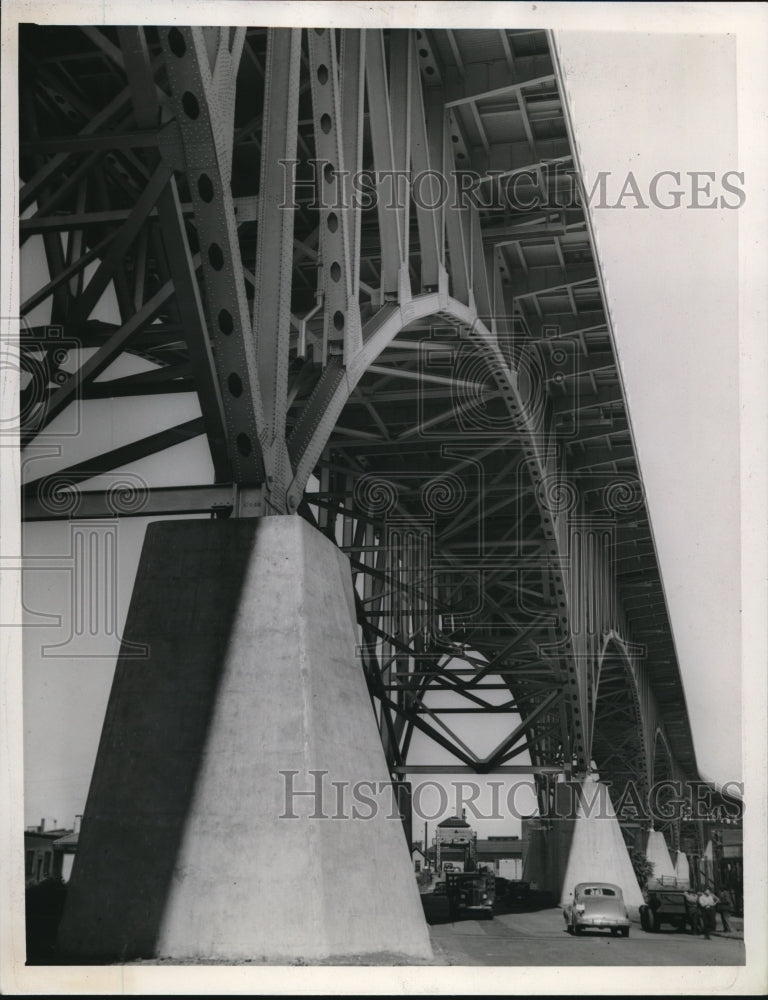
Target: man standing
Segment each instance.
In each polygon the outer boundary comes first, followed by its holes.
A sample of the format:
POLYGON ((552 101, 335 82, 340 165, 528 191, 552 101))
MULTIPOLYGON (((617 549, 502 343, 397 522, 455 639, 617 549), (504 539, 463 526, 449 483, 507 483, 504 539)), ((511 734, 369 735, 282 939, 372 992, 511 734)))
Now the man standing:
POLYGON ((698 895, 695 890, 690 889, 685 891, 684 896, 686 919, 690 926, 693 934, 698 935, 701 931, 701 916, 698 905, 698 895))
POLYGON ((733 899, 731 894, 727 888, 723 888, 718 896, 717 912, 721 914, 722 926, 723 932, 730 932, 729 917, 733 909, 733 899))
POLYGON ((710 930, 715 930, 715 922, 717 899, 710 887, 706 887, 702 893, 698 896, 698 904, 701 915, 705 939, 710 940, 710 930))

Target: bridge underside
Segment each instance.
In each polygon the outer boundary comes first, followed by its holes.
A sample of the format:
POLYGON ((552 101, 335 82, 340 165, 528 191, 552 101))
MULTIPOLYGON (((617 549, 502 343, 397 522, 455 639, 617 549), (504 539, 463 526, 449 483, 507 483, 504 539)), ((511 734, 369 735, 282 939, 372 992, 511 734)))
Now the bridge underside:
POLYGON ((23 294, 21 347, 25 518, 37 520, 197 514, 233 519, 298 514, 339 547, 351 565, 358 648, 389 775, 408 775, 410 745, 417 730, 452 755, 454 771, 539 774, 541 806, 553 790, 543 776, 597 773, 619 790, 650 787, 658 741, 668 749, 666 777, 697 777, 681 682, 588 217, 579 194, 578 167, 554 44, 545 31, 410 31, 232 28, 53 27, 24 25, 20 35, 20 239, 45 257, 44 276, 23 294), (174 394, 199 401, 199 415, 76 462, 66 446, 53 462, 41 452, 76 411, 85 430, 109 402, 130 397, 141 408, 174 394), (199 437, 208 444, 211 481, 174 486, 124 476, 132 465, 199 437), (472 745, 473 724, 492 714, 510 720, 505 736, 489 753, 472 745))

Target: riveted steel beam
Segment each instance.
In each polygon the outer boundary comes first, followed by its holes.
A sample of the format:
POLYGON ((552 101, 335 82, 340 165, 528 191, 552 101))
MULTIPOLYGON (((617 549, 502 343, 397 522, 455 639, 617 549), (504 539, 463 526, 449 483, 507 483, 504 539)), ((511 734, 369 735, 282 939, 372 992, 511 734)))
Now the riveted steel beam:
MULTIPOLYGON (((143 510, 150 513, 256 514, 298 510, 350 554, 364 645, 361 656, 390 764, 406 770, 411 736, 422 726, 471 771, 494 772, 527 749, 541 774, 591 766, 623 774, 634 751, 639 772, 659 725, 688 755, 681 692, 646 516, 608 507, 601 479, 617 461, 634 467, 623 401, 584 209, 546 201, 566 190, 548 171, 578 166, 561 89, 545 34, 490 33, 485 54, 462 31, 307 31, 301 57, 296 32, 205 28, 119 29, 120 49, 110 33, 90 28, 79 41, 110 88, 96 113, 76 92, 77 52, 68 56, 65 74, 47 57, 35 98, 46 128, 23 147, 26 207, 38 200, 38 214, 22 221, 22 235, 47 234, 51 273, 23 305, 27 312, 55 293, 59 314, 78 320, 83 346, 96 349, 74 376, 53 367, 46 348, 24 345, 23 358, 68 381, 45 391, 59 408, 69 399, 198 389, 203 418, 38 480, 24 498, 28 518, 53 517, 45 490, 76 508, 71 516, 110 516, 110 491, 78 491, 86 477, 206 430, 221 485, 179 492, 149 490, 143 510), (472 429, 475 390, 492 410, 506 406, 510 419, 471 445, 486 474, 481 489, 448 462, 465 489, 464 505, 437 519, 433 542, 446 576, 433 591, 414 580, 420 564, 404 533, 387 539, 387 519, 362 507, 355 488, 368 473, 379 472, 396 484, 447 470, 439 441, 472 429), (430 700, 440 691, 463 699, 464 711, 518 711, 521 719, 489 757, 476 753, 440 720, 459 709, 430 700), (424 365, 420 334, 443 325, 471 347, 472 362, 490 378, 424 365), (286 180, 280 159, 293 159, 303 183, 316 157, 320 207, 300 195, 295 212, 275 210, 286 180), (80 314, 104 282, 114 283, 122 319, 109 325, 80 314), (522 189, 540 202, 503 220, 482 200, 500 196, 528 172, 522 189), (348 176, 359 169, 380 171, 375 212, 353 204, 348 176), (98 383, 95 376, 126 349, 157 366, 148 372, 98 383), (476 614, 467 566, 477 544, 471 528, 482 513, 484 545, 476 614), (611 554, 594 547, 603 516, 616 528, 611 554), (557 342, 574 360, 557 382, 550 376, 557 342), (153 204, 135 211, 149 178, 162 189, 153 204), (540 408, 525 402, 537 377, 547 382, 540 408), (82 288, 86 265, 101 261, 97 284, 82 288), (438 177, 417 178, 433 169, 454 185, 445 201, 438 177), (486 175, 475 192, 457 169, 486 175), (484 699, 485 689, 509 693, 498 706, 484 699), (470 674, 447 667, 463 654, 470 674), (175 173, 160 185, 159 165, 175 173), (303 347, 294 357, 291 326, 303 347), (314 473, 320 492, 305 492, 314 473), (93 169, 104 153, 103 179, 93 169)), ((419 490, 408 488, 395 511, 412 530, 419 490)))
POLYGON ((396 299, 399 295, 401 268, 404 264, 403 251, 405 236, 403 232, 404 217, 403 174, 398 177, 393 132, 390 84, 388 79, 383 31, 369 29, 366 33, 366 77, 370 127, 377 195, 377 209, 381 248, 380 294, 382 298, 396 299))
MULTIPOLYGON (((359 176, 362 166, 364 122, 365 56, 366 48, 365 29, 352 29, 342 32, 340 62, 342 135, 344 164, 347 178, 359 176)), ((361 212, 353 206, 349 185, 346 204, 352 209, 348 214, 348 231, 352 286, 351 298, 356 304, 359 295, 360 279, 361 212)), ((356 337, 347 350, 345 340, 345 361, 349 362, 351 354, 360 347, 356 337)))
POLYGON ((453 108, 480 102, 488 102, 497 101, 504 98, 510 98, 516 102, 529 91, 550 88, 555 84, 555 77, 553 73, 497 88, 489 90, 466 93, 461 97, 446 101, 446 107, 453 108))
POLYGON ((81 256, 73 260, 45 285, 36 292, 31 295, 20 305, 20 314, 25 315, 46 299, 64 282, 78 275, 106 249, 113 238, 109 235, 81 256))
POLYGON ((439 170, 442 162, 442 152, 439 137, 432 137, 427 125, 428 114, 433 121, 442 114, 439 89, 431 88, 426 89, 426 104, 417 63, 412 54, 409 60, 410 76, 409 90, 411 139, 410 144, 411 166, 413 174, 413 191, 419 238, 419 249, 422 291, 433 291, 439 288, 441 277, 445 280, 443 260, 443 212, 442 201, 444 180, 439 170), (439 159, 434 159, 436 151, 439 159))
POLYGON ((264 123, 262 138, 253 324, 256 347, 256 362, 264 408, 264 425, 262 440, 267 458, 267 479, 270 502, 275 510, 285 510, 285 487, 292 477, 285 446, 285 420, 287 408, 288 354, 290 331, 293 246, 293 209, 285 200, 285 163, 295 158, 297 135, 301 32, 297 30, 283 31, 271 29, 268 34, 265 74, 264 123))
MULTIPOLYGON (((69 161, 69 152, 61 152, 52 157, 46 164, 40 167, 22 186, 19 196, 20 207, 23 211, 39 194, 40 190, 56 178, 69 161)), ((103 109, 92 116, 78 134, 83 137, 92 135, 118 115, 123 114, 130 99, 130 91, 128 86, 115 96, 103 109)), ((88 170, 98 159, 98 154, 91 154, 86 162, 88 170)))
POLYGON ((395 177, 394 197, 398 219, 399 256, 400 266, 398 289, 398 299, 403 302, 410 298, 411 292, 408 264, 410 255, 410 213, 412 180, 411 173, 411 137, 413 100, 411 94, 414 81, 415 59, 413 32, 396 30, 390 34, 390 113, 393 121, 392 134, 392 158, 395 177), (401 176, 403 180, 402 189, 400 182, 401 176))
POLYGON ((42 417, 35 420, 35 425, 27 430, 22 436, 22 442, 27 443, 33 439, 40 430, 77 398, 82 386, 95 378, 122 352, 126 345, 137 332, 145 328, 155 317, 173 293, 173 286, 168 282, 126 322, 108 337, 107 341, 55 390, 51 394, 45 402, 42 417))
MULTIPOLYGON (((232 472, 226 442, 225 417, 205 316, 186 231, 175 178, 171 177, 168 184, 160 194, 157 210, 180 315, 207 433, 208 441, 217 481, 232 479, 232 472)), ((135 120, 140 127, 147 128, 157 121, 160 113, 156 86, 153 79, 150 59, 143 28, 127 27, 118 30, 123 61, 131 88, 135 120)))
POLYGON ((342 108, 341 69, 337 56, 334 32, 329 29, 311 29, 309 33, 309 64, 313 106, 316 160, 320 175, 317 179, 320 190, 319 237, 322 270, 318 273, 319 291, 323 299, 323 361, 334 355, 348 362, 361 346, 360 314, 357 293, 359 286, 359 213, 353 204, 354 190, 350 180, 355 166, 346 164, 347 143, 355 165, 358 161, 362 136, 362 100, 361 85, 363 53, 358 36, 345 45, 345 56, 349 61, 347 79, 351 78, 350 93, 342 108), (345 135, 348 127, 350 131, 349 141, 345 135))
POLYGON ((47 502, 38 495, 28 493, 23 496, 23 516, 26 521, 40 521, 129 517, 171 516, 191 514, 229 516, 235 508, 237 489, 234 485, 211 485, 130 489, 131 483, 126 479, 124 496, 118 485, 118 490, 71 490, 64 478, 58 492, 59 504, 47 502))
MULTIPOLYGON (((52 498, 84 481, 189 440, 205 432, 203 418, 196 418, 182 424, 159 432, 27 483, 23 488, 23 495, 29 498, 52 498)), ((40 500, 45 507, 45 499, 40 500)), ((55 498, 50 505, 55 506, 55 498)))
POLYGON ((228 457, 236 483, 259 485, 265 482, 262 441, 266 435, 261 383, 246 293, 231 190, 232 118, 238 51, 229 51, 228 29, 218 48, 213 71, 203 29, 174 27, 160 29, 168 78, 172 89, 171 106, 179 125, 195 223, 200 244, 208 335, 211 341, 224 413, 228 457))

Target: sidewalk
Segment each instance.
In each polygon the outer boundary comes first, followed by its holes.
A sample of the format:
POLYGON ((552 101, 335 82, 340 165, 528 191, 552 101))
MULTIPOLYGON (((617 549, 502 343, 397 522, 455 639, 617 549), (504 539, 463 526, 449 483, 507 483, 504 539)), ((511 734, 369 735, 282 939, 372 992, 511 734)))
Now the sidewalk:
POLYGON ((728 920, 731 930, 727 932, 722 930, 722 923, 718 913, 717 930, 710 931, 710 935, 739 940, 744 940, 744 935, 743 930, 744 922, 743 917, 737 917, 730 915, 728 920))

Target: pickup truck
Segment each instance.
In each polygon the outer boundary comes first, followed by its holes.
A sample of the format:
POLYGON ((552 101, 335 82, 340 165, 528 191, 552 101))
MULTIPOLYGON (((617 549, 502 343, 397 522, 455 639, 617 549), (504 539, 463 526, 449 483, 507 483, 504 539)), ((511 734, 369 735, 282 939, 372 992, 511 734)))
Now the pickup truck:
POLYGON ((657 932, 665 923, 682 932, 689 924, 694 931, 698 928, 698 908, 696 902, 696 894, 691 892, 687 882, 679 881, 672 877, 664 876, 658 879, 649 880, 644 894, 646 902, 640 909, 641 925, 646 932, 657 932))

